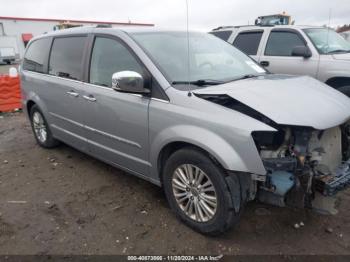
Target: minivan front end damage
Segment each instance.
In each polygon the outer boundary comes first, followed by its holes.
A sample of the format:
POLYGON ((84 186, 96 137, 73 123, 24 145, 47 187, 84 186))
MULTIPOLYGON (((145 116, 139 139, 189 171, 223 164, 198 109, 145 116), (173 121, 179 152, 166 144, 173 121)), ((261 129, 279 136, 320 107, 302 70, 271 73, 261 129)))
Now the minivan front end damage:
POLYGON ((299 78, 287 77, 267 76, 263 79, 269 79, 269 85, 258 79, 240 81, 239 85, 235 82, 224 85, 216 89, 210 87, 196 92, 195 95, 200 98, 243 114, 275 129, 277 131, 252 131, 251 135, 266 171, 265 175, 252 174, 247 200, 258 199, 263 202, 279 206, 290 206, 311 208, 314 198, 320 193, 325 196, 332 196, 350 184, 350 130, 349 126, 350 110, 350 99, 315 80, 303 77, 299 78), (299 88, 302 80, 306 80, 303 87, 303 91, 299 88))
POLYGON ((258 149, 267 173, 265 181, 260 181, 257 185, 257 198, 263 202, 279 206, 312 207, 312 201, 315 197, 317 191, 326 196, 331 196, 350 184, 349 136, 349 125, 342 125, 324 130, 317 130, 307 127, 283 126, 279 128, 277 132, 253 132, 252 135, 258 149))

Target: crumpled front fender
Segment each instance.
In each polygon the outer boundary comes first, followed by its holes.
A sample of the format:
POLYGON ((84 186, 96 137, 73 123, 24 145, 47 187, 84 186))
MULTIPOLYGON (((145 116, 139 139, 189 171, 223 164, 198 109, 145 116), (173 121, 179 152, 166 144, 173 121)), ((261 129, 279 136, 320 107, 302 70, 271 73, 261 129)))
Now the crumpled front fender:
POLYGON ((197 126, 185 125, 177 125, 165 129, 157 135, 150 146, 150 153, 152 168, 151 173, 154 178, 159 179, 157 167, 158 161, 158 157, 162 149, 169 144, 175 142, 185 142, 196 146, 206 151, 214 157, 222 166, 224 168, 228 170, 253 173, 262 175, 266 174, 266 172, 254 142, 250 134, 242 135, 235 135, 234 139, 239 142, 240 145, 235 148, 234 143, 226 140, 218 134, 203 128, 197 126))

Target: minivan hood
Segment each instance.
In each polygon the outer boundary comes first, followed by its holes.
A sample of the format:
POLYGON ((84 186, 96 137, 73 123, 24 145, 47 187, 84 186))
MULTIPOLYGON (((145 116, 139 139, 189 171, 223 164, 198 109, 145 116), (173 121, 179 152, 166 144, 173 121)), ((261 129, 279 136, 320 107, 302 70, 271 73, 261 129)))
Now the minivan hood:
POLYGON ((348 97, 319 81, 307 76, 298 76, 276 75, 271 74, 254 78, 235 81, 220 85, 194 90, 192 93, 206 95, 221 95, 225 94, 235 99, 269 118, 278 124, 285 125, 306 126, 321 130, 333 127, 341 124, 347 121, 350 117, 350 100, 348 97))
POLYGON ((350 61, 350 53, 344 53, 342 54, 334 54, 332 55, 335 60, 343 60, 350 61))

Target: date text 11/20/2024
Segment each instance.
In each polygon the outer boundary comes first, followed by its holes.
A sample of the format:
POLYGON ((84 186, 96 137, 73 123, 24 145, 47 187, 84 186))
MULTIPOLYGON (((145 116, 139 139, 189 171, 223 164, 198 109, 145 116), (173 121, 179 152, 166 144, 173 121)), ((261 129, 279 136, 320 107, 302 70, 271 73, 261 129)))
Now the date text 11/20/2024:
POLYGON ((172 256, 168 255, 169 256, 128 256, 127 259, 129 261, 216 261, 220 260, 223 256, 222 255, 214 256, 207 255, 189 256, 175 256, 177 255, 172 256))

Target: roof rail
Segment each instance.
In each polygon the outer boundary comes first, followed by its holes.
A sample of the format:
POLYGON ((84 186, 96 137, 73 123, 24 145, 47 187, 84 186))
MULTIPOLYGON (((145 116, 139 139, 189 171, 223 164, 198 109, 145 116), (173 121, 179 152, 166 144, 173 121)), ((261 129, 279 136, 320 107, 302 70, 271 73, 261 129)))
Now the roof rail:
POLYGON ((99 24, 95 27, 98 28, 112 28, 112 25, 108 24, 99 24))
POLYGON ((266 25, 259 24, 254 26, 267 27, 275 27, 275 25, 268 25, 264 24, 266 25))
POLYGON ((235 26, 220 26, 218 27, 213 29, 212 31, 214 31, 228 28, 232 28, 235 26))
POLYGON ((268 27, 273 27, 276 25, 238 25, 236 26, 220 26, 216 28, 215 28, 211 31, 215 31, 223 29, 234 28, 249 27, 253 26, 268 27))

